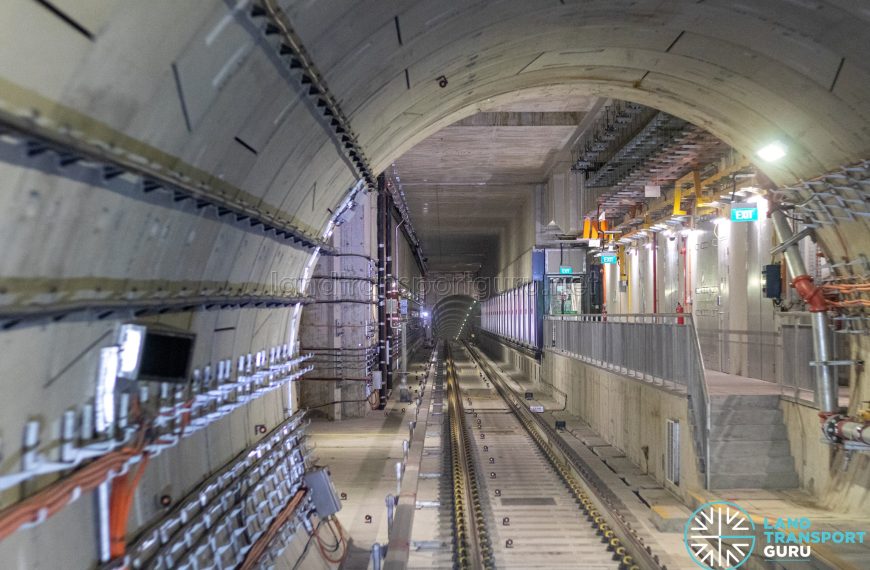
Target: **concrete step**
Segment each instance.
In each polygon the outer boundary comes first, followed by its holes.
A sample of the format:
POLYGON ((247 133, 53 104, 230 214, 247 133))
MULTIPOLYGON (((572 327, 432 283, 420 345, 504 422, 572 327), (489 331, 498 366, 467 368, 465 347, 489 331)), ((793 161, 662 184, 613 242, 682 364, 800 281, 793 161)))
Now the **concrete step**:
POLYGON ((756 425, 748 424, 743 424, 712 427, 710 435, 711 441, 772 441, 787 440, 787 431, 783 423, 777 424, 760 424, 756 425))
POLYGON ((779 409, 779 403, 780 397, 777 395, 731 395, 719 396, 715 395, 710 398, 713 413, 723 410, 734 410, 750 408, 755 409, 779 409))
POLYGON ((719 456, 729 460, 735 460, 742 458, 760 456, 786 456, 791 457, 789 446, 780 440, 774 441, 738 441, 710 440, 710 455, 715 461, 719 456))
POLYGON ((778 455, 770 455, 763 453, 759 453, 752 455, 733 455, 726 452, 712 456, 714 473, 725 475, 768 473, 794 472, 794 461, 786 448, 785 453, 778 455))
POLYGON ((754 408, 752 409, 723 409, 718 411, 714 411, 711 415, 711 424, 714 426, 737 425, 756 425, 779 424, 783 423, 783 417, 782 412, 779 408, 772 410, 763 410, 754 408))
POLYGON ((691 512, 687 508, 682 505, 676 504, 669 504, 665 505, 653 505, 651 509, 651 519, 656 529, 662 532, 682 532, 685 526, 687 519, 691 517, 691 512))
POLYGON ((793 471, 747 474, 725 474, 713 473, 711 476, 711 487, 714 489, 746 489, 750 488, 777 489, 788 489, 797 487, 799 483, 797 474, 793 471))

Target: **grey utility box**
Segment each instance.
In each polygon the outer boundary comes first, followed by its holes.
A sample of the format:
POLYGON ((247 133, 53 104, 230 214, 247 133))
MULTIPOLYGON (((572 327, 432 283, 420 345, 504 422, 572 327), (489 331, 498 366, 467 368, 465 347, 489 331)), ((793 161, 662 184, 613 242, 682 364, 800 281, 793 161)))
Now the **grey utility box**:
POLYGON ((306 472, 304 479, 305 485, 310 491, 313 504, 318 515, 322 520, 338 512, 341 507, 339 498, 334 488, 328 469, 321 467, 306 472))

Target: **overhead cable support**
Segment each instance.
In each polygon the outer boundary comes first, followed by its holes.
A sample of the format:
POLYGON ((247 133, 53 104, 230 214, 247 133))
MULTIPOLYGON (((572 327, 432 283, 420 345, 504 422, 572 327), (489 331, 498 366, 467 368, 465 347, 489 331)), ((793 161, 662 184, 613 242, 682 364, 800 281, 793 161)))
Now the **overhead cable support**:
MULTIPOLYGON (((85 405, 80 414, 75 410, 66 410, 61 419, 65 427, 56 461, 36 452, 41 429, 40 420, 30 420, 24 430, 26 447, 21 454, 21 470, 0 476, 0 490, 10 488, 38 477, 75 470, 28 497, 0 511, 0 541, 22 528, 29 528, 40 524, 89 492, 125 473, 147 455, 153 457, 165 450, 176 446, 183 440, 242 406, 299 379, 312 370, 313 366, 299 367, 302 363, 311 358, 311 354, 293 358, 288 357, 239 372, 235 377, 230 376, 228 366, 226 378, 212 379, 211 384, 198 383, 198 392, 188 399, 184 390, 157 401, 159 413, 155 418, 142 413, 137 417, 132 415, 132 409, 144 409, 149 400, 141 398, 148 392, 141 393, 135 402, 129 397, 121 407, 124 423, 119 421, 116 436, 109 438, 93 432, 93 405, 85 405), (75 426, 81 426, 77 435, 75 426)), ((293 421, 297 424, 301 422, 300 413, 293 421)))
MULTIPOLYGON (((279 241, 287 242, 311 249, 319 248, 331 251, 331 246, 310 232, 299 227, 280 211, 259 206, 260 198, 181 161, 177 158, 113 130, 94 120, 69 111, 63 119, 75 123, 76 128, 52 119, 35 106, 25 109, 33 117, 16 114, 0 107, 0 146, 23 147, 26 158, 36 160, 49 151, 57 156, 57 172, 75 174, 72 169, 99 171, 103 183, 108 184, 122 178, 134 184, 143 195, 169 194, 166 205, 177 209, 193 204, 197 211, 212 209, 217 221, 236 225, 248 231, 258 231, 279 241)), ((1 85, 15 91, 21 90, 2 82, 1 85)))
POLYGON ((191 295, 158 298, 122 299, 93 299, 41 304, 0 307, 0 329, 5 330, 30 322, 49 320, 57 322, 77 314, 98 320, 114 317, 130 316, 137 317, 154 314, 235 308, 269 308, 312 303, 312 298, 301 296, 249 295, 191 295))
POLYGON ((271 41, 281 59, 286 62, 291 72, 297 74, 303 92, 307 94, 328 121, 336 137, 340 140, 343 151, 359 175, 366 183, 370 190, 375 190, 376 178, 351 126, 349 121, 339 106, 335 98, 329 90, 321 74, 314 64, 286 15, 275 0, 263 0, 252 4, 248 14, 256 24, 265 20, 265 25, 260 28, 268 41, 274 36, 280 36, 280 40, 276 45, 271 41))
POLYGON ((392 174, 386 181, 386 188, 391 196, 393 205, 399 216, 401 229, 406 238, 413 253, 415 260, 422 275, 426 275, 426 259, 423 254, 422 246, 415 231, 407 204, 397 168, 394 162, 392 166, 392 174))

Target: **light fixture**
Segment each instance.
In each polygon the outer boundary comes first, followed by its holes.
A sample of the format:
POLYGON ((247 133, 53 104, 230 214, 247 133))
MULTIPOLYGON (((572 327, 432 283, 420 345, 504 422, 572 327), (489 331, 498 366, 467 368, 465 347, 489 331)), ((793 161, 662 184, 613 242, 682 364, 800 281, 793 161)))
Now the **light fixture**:
POLYGON ((120 360, 120 366, 118 372, 118 377, 128 379, 137 379, 146 330, 144 326, 131 324, 123 324, 119 330, 120 360))
POLYGON ((773 141, 757 151, 757 156, 766 162, 775 162, 783 158, 786 154, 787 149, 783 143, 779 141, 773 141))
POLYGON ((115 420, 115 389, 119 367, 120 353, 118 346, 111 346, 100 350, 97 386, 95 401, 96 431, 102 434, 109 432, 115 420))

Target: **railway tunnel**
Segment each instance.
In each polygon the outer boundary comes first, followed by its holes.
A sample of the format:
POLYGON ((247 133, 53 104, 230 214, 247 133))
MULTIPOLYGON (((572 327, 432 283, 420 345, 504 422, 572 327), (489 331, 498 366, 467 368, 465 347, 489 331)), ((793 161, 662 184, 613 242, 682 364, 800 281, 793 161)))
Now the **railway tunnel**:
POLYGON ((870 327, 870 40, 868 7, 852 0, 412 1, 191 0, 187 2, 111 0, 9 0, 0 7, 0 362, 0 565, 4 568, 738 568, 859 568, 867 565, 870 387, 865 363, 870 327))

